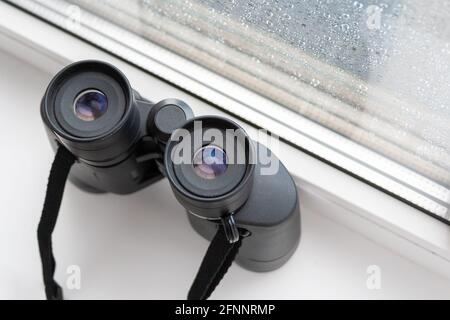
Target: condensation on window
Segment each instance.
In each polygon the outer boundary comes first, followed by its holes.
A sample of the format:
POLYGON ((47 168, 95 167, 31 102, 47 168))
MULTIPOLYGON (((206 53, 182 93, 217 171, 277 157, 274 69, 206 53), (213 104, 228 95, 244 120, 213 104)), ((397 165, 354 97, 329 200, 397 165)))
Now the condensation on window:
POLYGON ((394 0, 390 1, 364 0, 353 1, 321 0, 312 1, 270 0, 233 0, 227 1, 205 0, 102 0, 98 1, 70 0, 69 2, 98 15, 244 86, 270 99, 445 186, 450 188, 450 23, 450 2, 437 0, 425 1, 394 0))

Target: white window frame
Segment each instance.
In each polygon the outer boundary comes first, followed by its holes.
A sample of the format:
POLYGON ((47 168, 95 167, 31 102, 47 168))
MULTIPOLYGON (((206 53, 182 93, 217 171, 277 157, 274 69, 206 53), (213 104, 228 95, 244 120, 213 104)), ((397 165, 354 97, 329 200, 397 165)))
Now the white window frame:
MULTIPOLYGON (((289 144, 281 143, 279 153, 280 158, 294 177, 299 188, 315 194, 322 201, 318 201, 319 211, 330 218, 366 236, 374 241, 423 266, 450 278, 450 227, 434 218, 414 208, 323 162, 300 151, 289 144)), ((133 86, 145 97, 155 101, 171 96, 183 99, 191 105, 197 115, 206 114, 224 114, 222 111, 169 84, 132 65, 57 28, 1 1, 0 4, 0 50, 7 51, 49 73, 54 73, 68 63, 85 59, 98 59, 108 61, 120 68, 130 79, 133 86), (145 91, 150 85, 156 89, 152 92, 145 91)), ((228 106, 236 114, 256 120, 258 113, 240 114, 241 107, 238 102, 230 100, 228 106)), ((175 72, 154 61, 152 67, 165 77, 178 76, 175 72)), ((257 138, 256 129, 247 123, 234 119, 242 125, 252 137, 257 138)), ((236 94, 243 94, 246 89, 234 84, 227 84, 235 86, 236 94)), ((204 91, 204 95, 208 95, 208 100, 215 100, 210 95, 217 95, 214 90, 204 91)), ((171 60, 170 65, 187 62, 180 60, 171 60)), ((216 99, 223 99, 218 95, 216 99)), ((227 117, 234 118, 227 113, 227 117)))

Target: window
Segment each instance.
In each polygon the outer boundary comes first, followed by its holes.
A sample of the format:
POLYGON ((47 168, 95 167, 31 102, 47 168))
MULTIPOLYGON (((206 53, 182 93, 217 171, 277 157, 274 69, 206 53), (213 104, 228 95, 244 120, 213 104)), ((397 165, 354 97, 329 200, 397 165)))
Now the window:
POLYGON ((346 1, 238 0, 225 1, 209 0, 100 0, 96 1, 80 0, 61 1, 51 0, 9 0, 14 4, 59 26, 235 114, 271 131, 293 144, 397 196, 445 221, 450 222, 450 23, 450 2, 437 1, 373 0, 346 1))

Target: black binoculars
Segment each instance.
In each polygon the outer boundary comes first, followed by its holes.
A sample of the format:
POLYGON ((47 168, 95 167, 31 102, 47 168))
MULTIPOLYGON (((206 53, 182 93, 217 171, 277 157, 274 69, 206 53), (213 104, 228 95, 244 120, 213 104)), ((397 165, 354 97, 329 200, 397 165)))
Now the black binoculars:
MULTIPOLYGON (((154 103, 145 99, 131 87, 126 77, 115 66, 99 61, 81 61, 68 66, 56 75, 49 85, 41 103, 41 115, 46 127, 49 139, 54 149, 63 148, 74 157, 68 179, 81 189, 95 193, 109 192, 119 194, 133 193, 165 177, 169 180, 172 189, 176 198, 186 210, 192 227, 201 235, 212 241, 219 229, 223 229, 224 238, 229 245, 242 241, 236 259, 238 264, 252 271, 269 271, 279 268, 292 256, 299 242, 300 234, 300 215, 297 191, 292 178, 284 166, 268 148, 252 140, 239 125, 223 117, 211 116, 195 117, 190 107, 181 100, 167 99, 154 103), (261 154, 278 163, 276 169, 265 174, 264 169, 267 164, 260 161, 261 154)), ((199 298, 206 298, 211 292, 205 293, 199 298)))

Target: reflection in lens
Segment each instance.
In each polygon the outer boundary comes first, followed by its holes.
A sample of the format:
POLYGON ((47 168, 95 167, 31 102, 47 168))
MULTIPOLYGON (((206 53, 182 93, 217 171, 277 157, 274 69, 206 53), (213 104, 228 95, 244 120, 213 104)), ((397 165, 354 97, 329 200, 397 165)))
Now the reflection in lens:
POLYGON ((108 107, 108 103, 106 95, 101 92, 97 90, 88 90, 79 94, 75 100, 74 105, 74 111, 76 116, 80 119, 84 121, 93 121, 97 119, 103 115, 106 111, 108 107))
POLYGON ((219 176, 223 174, 227 170, 228 164, 228 160, 225 151, 216 146, 210 145, 202 148, 197 151, 194 156, 193 161, 194 171, 198 176, 209 180, 214 179, 219 176))

